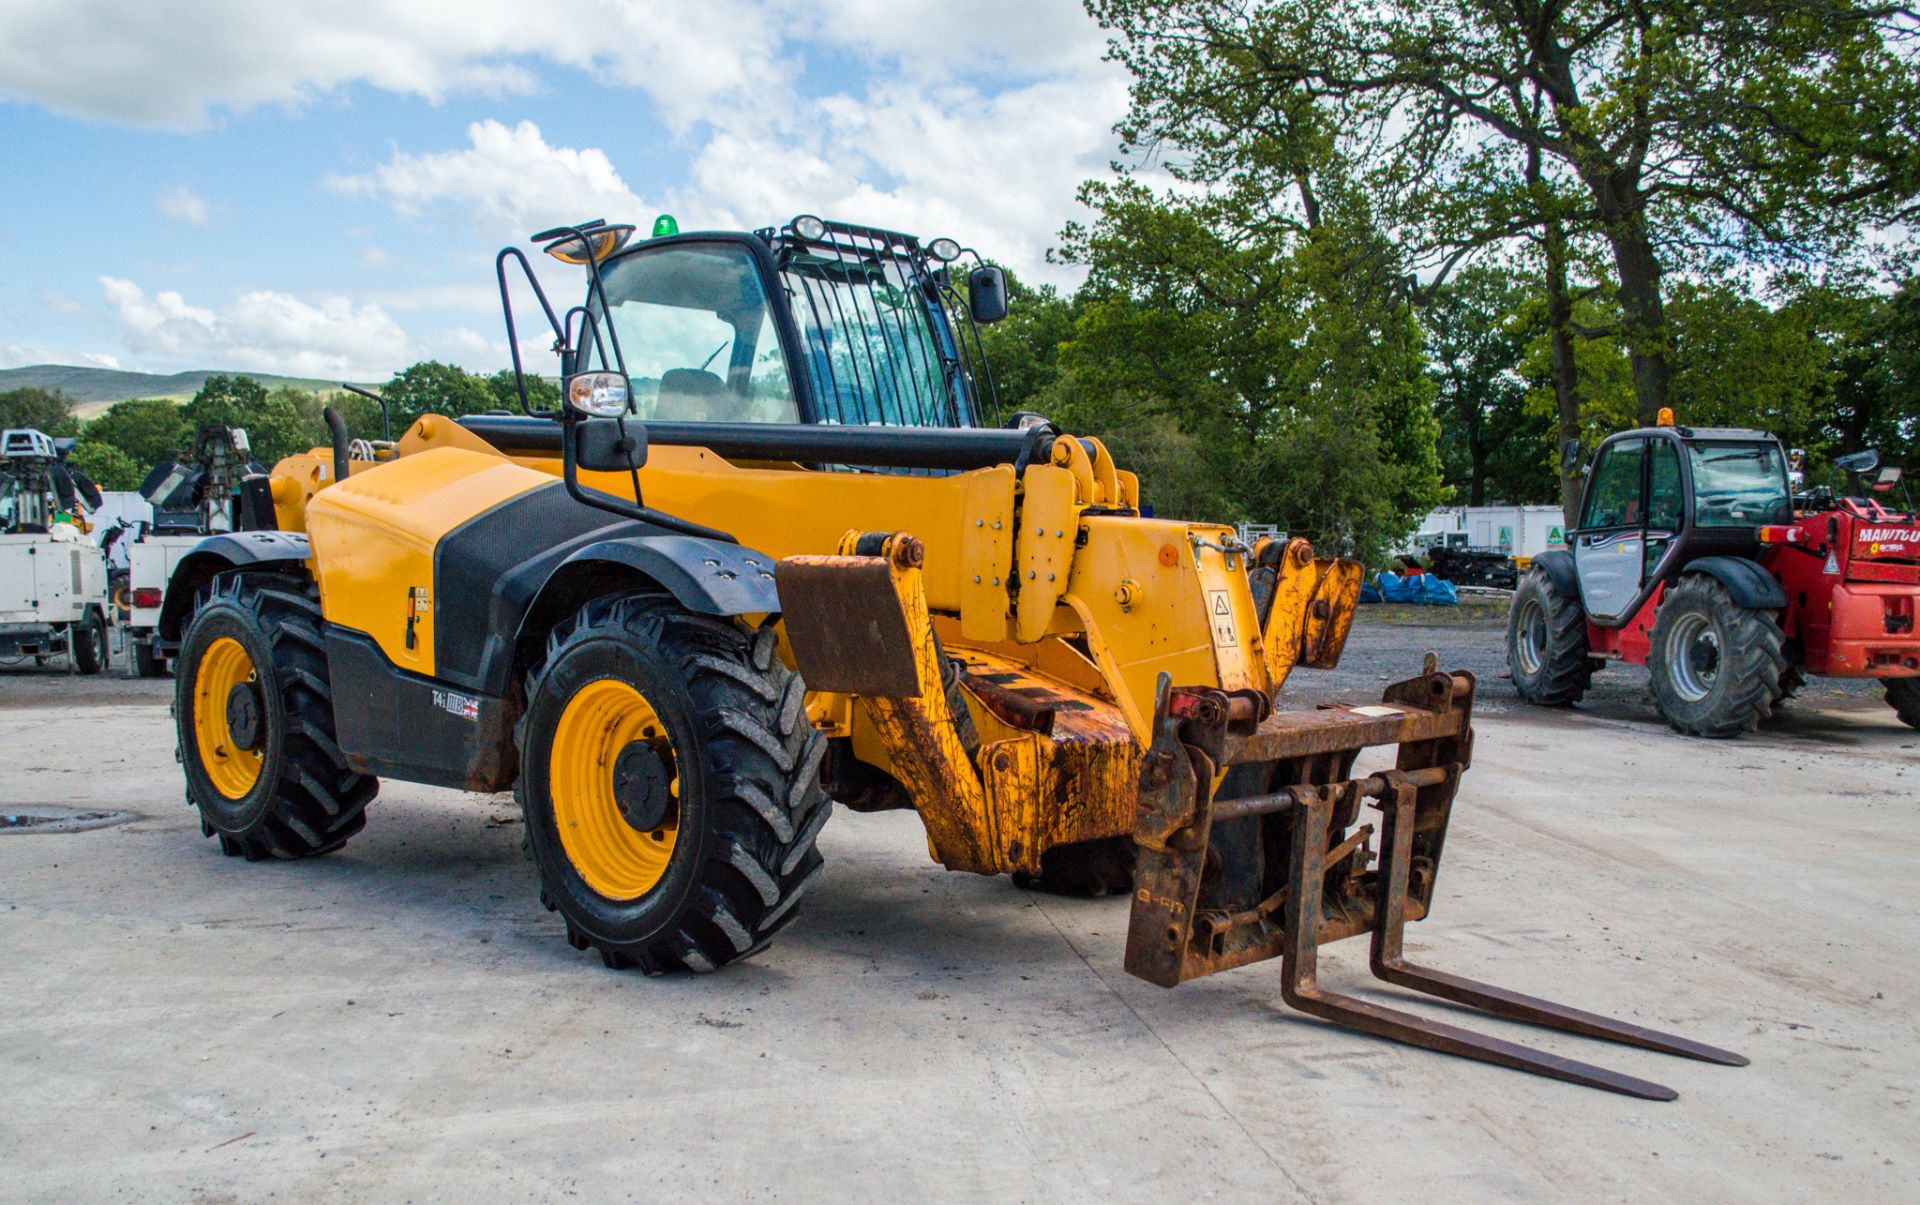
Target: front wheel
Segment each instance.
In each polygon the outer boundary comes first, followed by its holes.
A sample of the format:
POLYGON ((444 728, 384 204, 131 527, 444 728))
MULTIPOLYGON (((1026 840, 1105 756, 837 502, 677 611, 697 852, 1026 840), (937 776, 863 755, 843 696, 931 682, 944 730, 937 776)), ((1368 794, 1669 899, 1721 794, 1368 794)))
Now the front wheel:
POLYGON ((1663 598, 1652 629, 1649 664, 1656 707, 1671 726, 1684 734, 1709 738, 1727 738, 1751 730, 1771 714, 1787 664, 1782 631, 1771 611, 1742 607, 1718 580, 1702 575, 1688 575, 1663 598))
POLYGON ((794 918, 796 905, 822 867, 814 843, 832 808, 819 783, 825 741, 806 718, 803 682, 779 661, 771 628, 752 633, 733 622, 688 613, 669 597, 635 593, 594 601, 556 631, 526 685, 527 707, 519 733, 521 772, 517 790, 525 819, 529 852, 539 868, 544 903, 562 913, 572 946, 597 949, 606 965, 658 972, 682 967, 702 972, 753 955, 794 918))
POLYGON ((1510 606, 1507 640, 1508 662, 1515 690, 1524 701, 1538 705, 1565 706, 1578 702, 1588 689, 1597 663, 1590 655, 1584 611, 1578 599, 1559 592, 1543 568, 1530 568, 1517 587, 1510 606))
POLYGON ((1887 701, 1901 721, 1911 727, 1920 728, 1920 676, 1886 680, 1885 687, 1887 701))

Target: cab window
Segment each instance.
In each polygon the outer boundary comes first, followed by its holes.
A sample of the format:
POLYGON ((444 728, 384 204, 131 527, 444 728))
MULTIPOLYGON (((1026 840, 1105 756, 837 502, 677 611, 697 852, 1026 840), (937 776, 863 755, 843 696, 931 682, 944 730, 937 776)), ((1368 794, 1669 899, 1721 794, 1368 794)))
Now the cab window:
POLYGON ((1641 500, 1642 469, 1646 448, 1645 439, 1622 440, 1607 446, 1600 455, 1592 471, 1580 527, 1589 529, 1640 525, 1642 519, 1641 500))
POLYGON ((1702 527, 1750 527, 1791 522, 1792 508, 1784 455, 1777 444, 1747 444, 1713 442, 1688 445, 1695 486, 1694 519, 1702 527))
POLYGON ((647 420, 798 423, 799 413, 771 309, 753 256, 742 246, 714 243, 676 245, 631 253, 606 266, 604 277, 611 324, 617 334, 639 416, 647 420))
POLYGON ((1670 532, 1677 531, 1682 524, 1684 513, 1684 492, 1678 451, 1674 444, 1666 440, 1656 440, 1649 445, 1649 483, 1647 509, 1647 526, 1653 530, 1670 532))

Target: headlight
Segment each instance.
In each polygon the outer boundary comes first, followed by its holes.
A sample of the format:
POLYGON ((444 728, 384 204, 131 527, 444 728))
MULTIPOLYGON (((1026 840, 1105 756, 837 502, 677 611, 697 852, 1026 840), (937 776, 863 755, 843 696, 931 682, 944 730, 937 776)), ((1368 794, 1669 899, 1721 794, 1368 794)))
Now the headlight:
POLYGON ((630 389, 628 379, 621 373, 609 371, 598 371, 577 374, 569 379, 567 386, 567 398, 570 406, 581 413, 596 417, 616 417, 626 413, 629 405, 630 389))

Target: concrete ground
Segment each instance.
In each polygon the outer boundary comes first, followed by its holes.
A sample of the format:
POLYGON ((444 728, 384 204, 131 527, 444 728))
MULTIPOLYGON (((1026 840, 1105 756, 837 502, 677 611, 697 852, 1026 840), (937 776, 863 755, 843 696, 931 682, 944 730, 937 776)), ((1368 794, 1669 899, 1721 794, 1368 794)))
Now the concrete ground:
MULTIPOLYGON (((1710 1066, 1474 1018, 1468 1024, 1673 1085, 1682 1099, 1653 1105, 1330 1029, 1280 1005, 1276 965, 1253 966, 1165 992, 1121 972, 1126 899, 1066 901, 935 868, 912 815, 838 815, 822 839, 829 866, 795 925, 761 957, 717 976, 646 979, 574 952, 537 901, 511 800, 387 783, 364 834, 338 855, 308 863, 250 865, 220 856, 183 803, 167 711, 170 685, 0 669, 0 813, 30 803, 139 813, 133 822, 81 832, 0 834, 0 1198, 26 1200, 966 1198, 1000 1200, 1222 1198, 1243 1200, 1724 1199, 1912 1200, 1920 1193, 1918 893, 1920 740, 1869 693, 1816 682, 1789 718, 1739 742, 1692 742, 1661 727, 1635 672, 1610 670, 1582 712, 1526 710, 1498 677, 1498 619, 1367 611, 1341 671, 1296 679, 1294 699, 1371 695, 1431 646, 1485 675, 1476 765, 1462 794, 1434 918, 1409 930, 1419 960, 1734 1048, 1752 1057, 1744 1070, 1710 1066)), ((1365 985, 1364 948, 1349 942, 1322 955, 1324 980, 1365 985)))

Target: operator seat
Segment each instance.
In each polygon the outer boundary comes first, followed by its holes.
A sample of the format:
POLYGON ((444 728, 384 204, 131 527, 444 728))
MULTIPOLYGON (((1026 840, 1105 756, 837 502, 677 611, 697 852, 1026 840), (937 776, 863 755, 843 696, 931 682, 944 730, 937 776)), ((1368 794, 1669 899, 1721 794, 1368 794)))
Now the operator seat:
POLYGON ((662 374, 654 413, 656 417, 669 421, 741 421, 745 417, 743 400, 732 392, 718 375, 702 369, 675 368, 662 374))

